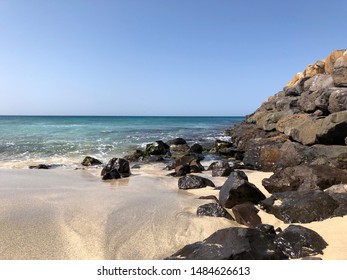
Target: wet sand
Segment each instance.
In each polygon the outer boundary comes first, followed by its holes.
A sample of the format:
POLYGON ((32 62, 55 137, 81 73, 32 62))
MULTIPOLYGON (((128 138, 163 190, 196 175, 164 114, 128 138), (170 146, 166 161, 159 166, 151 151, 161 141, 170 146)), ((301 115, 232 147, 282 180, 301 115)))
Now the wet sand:
MULTIPOLYGON (((138 170, 132 169, 133 175, 129 178, 105 182, 98 176, 100 170, 65 170, 61 169, 43 170, 14 170, 4 169, 0 171, 0 259, 152 259, 162 259, 172 254, 187 244, 203 240, 218 229, 240 225, 224 218, 196 217, 197 206, 213 201, 197 199, 202 195, 218 195, 218 191, 208 188, 187 191, 177 189, 177 178, 165 176, 168 172, 162 170, 162 164, 156 166, 148 165, 138 170)), ((321 257, 325 259, 347 259, 347 218, 343 217, 303 225, 319 232, 329 245, 321 257)), ((260 181, 272 173, 246 171, 250 181, 257 185, 266 195, 260 181)), ((271 215, 260 210, 262 221, 283 229, 288 226, 271 215)), ((222 185, 226 178, 216 177, 211 179, 218 185, 222 185)), ((211 177, 210 171, 201 176, 211 177)))

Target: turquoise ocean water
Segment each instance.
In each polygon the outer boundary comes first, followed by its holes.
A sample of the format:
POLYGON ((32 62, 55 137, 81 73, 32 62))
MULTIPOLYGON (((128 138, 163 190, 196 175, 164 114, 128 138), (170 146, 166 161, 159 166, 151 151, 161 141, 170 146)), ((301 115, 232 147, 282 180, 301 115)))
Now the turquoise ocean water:
POLYGON ((217 139, 230 139, 223 133, 236 123, 242 121, 243 117, 123 117, 49 116, 0 116, 0 167, 11 168, 26 168, 29 164, 44 163, 61 165, 67 167, 76 167, 87 154, 96 157, 104 162, 113 157, 122 157, 137 148, 143 148, 148 143, 158 140, 166 141, 178 137, 185 138, 190 145, 196 142, 204 144, 210 143, 217 139))

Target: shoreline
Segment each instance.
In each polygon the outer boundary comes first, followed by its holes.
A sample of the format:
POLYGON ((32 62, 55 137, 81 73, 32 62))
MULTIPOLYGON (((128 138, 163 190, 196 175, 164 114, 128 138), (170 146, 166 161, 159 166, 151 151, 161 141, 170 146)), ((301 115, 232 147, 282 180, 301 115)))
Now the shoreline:
MULTIPOLYGON (((209 187, 200 189, 186 190, 179 190, 177 186, 178 178, 166 176, 168 170, 162 170, 163 163, 144 164, 141 169, 132 169, 133 176, 111 181, 102 181, 99 175, 100 169, 72 170, 57 169, 45 170, 11 169, 0 169, 0 208, 0 237, 3 243, 0 253, 0 259, 153 259, 162 259, 167 257, 188 244, 203 240, 219 229, 230 227, 245 227, 225 218, 207 217, 197 217, 196 212, 197 207, 213 201, 197 199, 203 195, 218 195, 218 191, 209 187)), ((347 247, 343 237, 347 229, 347 217, 336 217, 331 219, 300 225, 315 230, 329 244, 318 257, 327 260, 347 259, 347 247)), ((261 185, 261 179, 271 176, 271 172, 244 170, 250 180, 268 197, 269 195, 261 185)), ((260 209, 259 214, 263 223, 269 223, 284 230, 288 225, 260 209)), ((222 185, 227 177, 212 177, 210 171, 205 171, 201 176, 212 179, 216 186, 222 185)), ((231 208, 226 210, 232 214, 231 208)))

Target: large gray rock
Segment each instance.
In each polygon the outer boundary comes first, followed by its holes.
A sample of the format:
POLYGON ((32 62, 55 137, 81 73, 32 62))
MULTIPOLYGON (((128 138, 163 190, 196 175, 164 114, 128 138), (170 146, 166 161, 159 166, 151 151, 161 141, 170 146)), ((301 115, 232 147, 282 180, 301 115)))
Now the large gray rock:
POLYGON ((307 90, 313 92, 320 91, 334 86, 334 82, 332 76, 328 74, 318 74, 308 79, 310 80, 305 81, 304 86, 305 90, 307 90))
POLYGON ((274 242, 277 247, 288 257, 294 259, 317 255, 318 254, 323 254, 323 250, 329 245, 326 242, 319 234, 312 230, 298 225, 291 225, 276 236, 274 242))
POLYGON ((310 190, 319 189, 323 190, 328 188, 336 184, 343 183, 347 183, 347 171, 339 169, 338 168, 325 165, 298 165, 298 166, 281 169, 276 170, 274 174, 269 178, 263 179, 262 183, 266 190, 270 193, 274 193, 290 191, 301 190, 310 190))
POLYGON ((256 204, 260 202, 261 200, 265 199, 265 195, 254 185, 248 181, 246 174, 242 171, 233 171, 221 188, 219 195, 219 201, 222 206, 227 208, 231 208, 238 204, 241 204, 245 202, 251 202, 256 204))
POLYGON ((331 196, 331 197, 337 201, 339 205, 338 208, 336 208, 334 212, 334 216, 342 216, 347 215, 347 185, 345 184, 339 184, 330 187, 324 191, 331 196))
POLYGON ((333 113, 336 112, 347 110, 347 88, 331 88, 330 90, 329 103, 328 108, 329 112, 333 113))
POLYGON ((291 166, 296 166, 302 164, 325 165, 330 165, 338 168, 345 169, 347 168, 347 146, 331 145, 323 145, 319 144, 311 146, 305 146, 299 143, 288 141, 281 146, 279 154, 279 159, 276 166, 283 168, 291 166))
POLYGON ((266 199, 261 202, 263 209, 267 212, 274 215, 279 219, 287 223, 309 223, 313 221, 320 221, 334 216, 334 211, 339 207, 339 203, 326 193, 320 190, 314 190, 312 191, 292 191, 280 193, 273 193, 271 197, 266 199))
POLYGON ((204 240, 202 241, 187 245, 166 259, 177 260, 185 259, 188 260, 266 260, 288 259, 274 244, 273 236, 260 230, 261 229, 233 227, 219 230, 204 240))
POLYGON ((170 154, 170 146, 163 142, 164 141, 158 140, 160 141, 156 141, 150 144, 147 144, 144 152, 145 156, 156 155, 163 155, 170 154))

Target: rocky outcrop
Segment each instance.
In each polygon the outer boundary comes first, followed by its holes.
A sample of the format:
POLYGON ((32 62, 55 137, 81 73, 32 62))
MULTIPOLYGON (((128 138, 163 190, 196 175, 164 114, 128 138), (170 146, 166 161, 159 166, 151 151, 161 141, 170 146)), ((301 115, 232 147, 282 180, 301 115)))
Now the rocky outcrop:
POLYGON ((231 137, 234 149, 238 149, 244 152, 244 163, 250 165, 259 170, 273 171, 280 167, 294 166, 300 164, 326 164, 342 168, 347 168, 345 163, 347 130, 347 50, 338 50, 333 52, 323 61, 318 61, 306 67, 302 73, 295 75, 294 79, 285 86, 282 91, 270 97, 252 114, 247 116, 244 122, 236 126, 228 133, 231 137), (308 156, 300 156, 304 153, 308 156), (331 149, 331 154, 327 151, 331 149))

